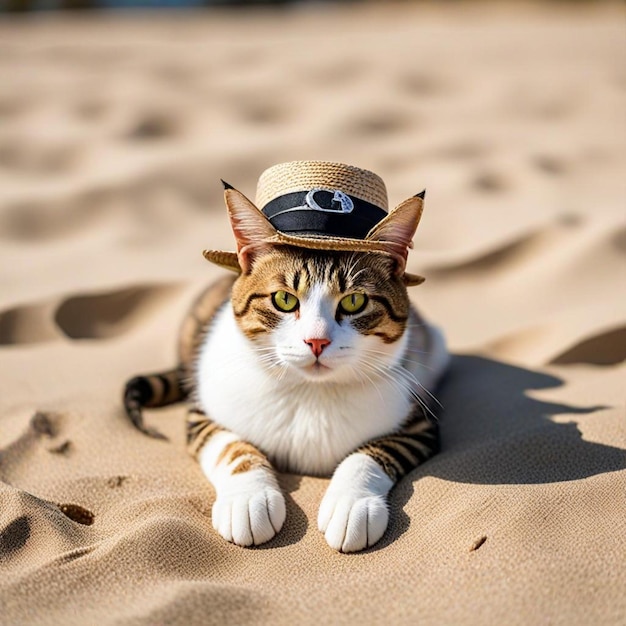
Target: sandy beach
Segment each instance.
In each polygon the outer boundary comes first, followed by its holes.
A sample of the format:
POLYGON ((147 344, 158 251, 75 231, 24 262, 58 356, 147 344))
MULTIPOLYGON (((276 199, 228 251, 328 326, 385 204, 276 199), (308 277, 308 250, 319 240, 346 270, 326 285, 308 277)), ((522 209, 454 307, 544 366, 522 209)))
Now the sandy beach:
POLYGON ((626 45, 623 4, 453 5, 307 5, 277 10, 62 15, 45 14, 0 20, 0 623, 9 625, 106 624, 521 624, 614 625, 626 623, 626 123, 626 45), (333 553, 316 527, 317 510, 328 480, 290 474, 279 477, 289 500, 286 525, 276 539, 257 549, 241 549, 222 540, 210 526, 214 491, 185 450, 184 405, 146 413, 147 420, 170 438, 164 443, 133 430, 122 412, 121 391, 129 376, 174 366, 178 326, 195 295, 222 271, 201 258, 203 248, 234 249, 222 199, 221 177, 252 198, 259 174, 270 165, 297 159, 335 160, 371 169, 386 181, 391 207, 426 187, 426 204, 407 269, 428 279, 410 294, 425 316, 443 328, 455 357, 439 394, 443 452, 403 480, 391 495, 391 525, 380 543, 362 554, 333 553))

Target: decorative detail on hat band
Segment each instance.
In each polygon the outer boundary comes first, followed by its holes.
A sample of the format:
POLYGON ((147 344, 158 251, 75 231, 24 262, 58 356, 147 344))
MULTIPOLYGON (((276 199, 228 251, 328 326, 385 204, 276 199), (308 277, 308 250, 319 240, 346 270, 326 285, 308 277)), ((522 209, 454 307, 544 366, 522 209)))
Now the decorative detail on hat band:
POLYGON ((361 199, 349 195, 339 190, 318 188, 312 190, 289 193, 273 199, 263 207, 262 211, 277 230, 286 233, 297 233, 304 236, 343 237, 354 239, 363 239, 374 226, 388 215, 385 210, 361 199))
POLYGON ((312 209, 324 212, 328 212, 351 213, 354 208, 354 203, 350 196, 339 190, 321 189, 314 189, 308 192, 305 198, 305 205, 312 209), (318 203, 318 199, 325 205, 323 207, 318 203))

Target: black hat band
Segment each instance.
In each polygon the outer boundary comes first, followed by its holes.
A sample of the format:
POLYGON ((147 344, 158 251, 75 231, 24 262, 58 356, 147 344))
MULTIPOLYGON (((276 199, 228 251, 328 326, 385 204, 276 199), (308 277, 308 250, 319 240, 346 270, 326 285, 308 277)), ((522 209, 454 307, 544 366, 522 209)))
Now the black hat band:
POLYGON ((339 190, 319 188, 307 191, 289 193, 275 198, 263 207, 262 211, 276 229, 284 233, 299 234, 303 236, 328 236, 363 239, 374 226, 387 216, 386 211, 368 202, 345 193, 339 190))

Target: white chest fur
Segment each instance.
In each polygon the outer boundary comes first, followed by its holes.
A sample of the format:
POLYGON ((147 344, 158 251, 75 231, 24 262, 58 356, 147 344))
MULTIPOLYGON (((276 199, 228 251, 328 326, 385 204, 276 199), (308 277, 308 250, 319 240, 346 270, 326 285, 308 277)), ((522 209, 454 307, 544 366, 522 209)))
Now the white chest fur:
POLYGON ((258 447, 281 470, 328 476, 345 456, 370 439, 386 434, 401 424, 410 410, 410 397, 391 380, 371 378, 371 382, 347 384, 308 381, 271 371, 260 365, 257 354, 236 324, 231 307, 227 304, 218 314, 200 352, 196 375, 196 386, 200 405, 211 419, 258 447))

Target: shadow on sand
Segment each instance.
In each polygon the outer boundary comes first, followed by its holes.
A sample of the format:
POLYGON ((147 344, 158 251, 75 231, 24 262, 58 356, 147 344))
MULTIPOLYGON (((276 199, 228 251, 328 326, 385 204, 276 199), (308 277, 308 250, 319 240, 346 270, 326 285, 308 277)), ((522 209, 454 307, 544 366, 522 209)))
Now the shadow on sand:
POLYGON ((452 482, 490 485, 535 484, 573 481, 604 473, 626 469, 626 449, 585 441, 575 422, 555 423, 551 418, 558 415, 586 415, 609 408, 605 406, 574 406, 547 402, 530 398, 527 391, 559 387, 564 382, 556 377, 476 356, 454 356, 450 370, 437 395, 444 408, 440 420, 442 452, 410 474, 392 491, 390 502, 392 522, 384 539, 372 549, 378 550, 393 542, 409 527, 410 519, 403 509, 414 493, 414 485, 421 477, 432 476, 452 482))
POLYGON ((426 474, 452 481, 483 484, 534 484, 569 481, 626 468, 626 449, 585 441, 574 422, 556 423, 549 418, 558 415, 585 415, 608 408, 604 406, 579 407, 536 400, 527 395, 527 391, 559 387, 564 382, 556 377, 476 356, 455 356, 449 373, 438 394, 444 409, 441 420, 442 453, 421 469, 426 474))

